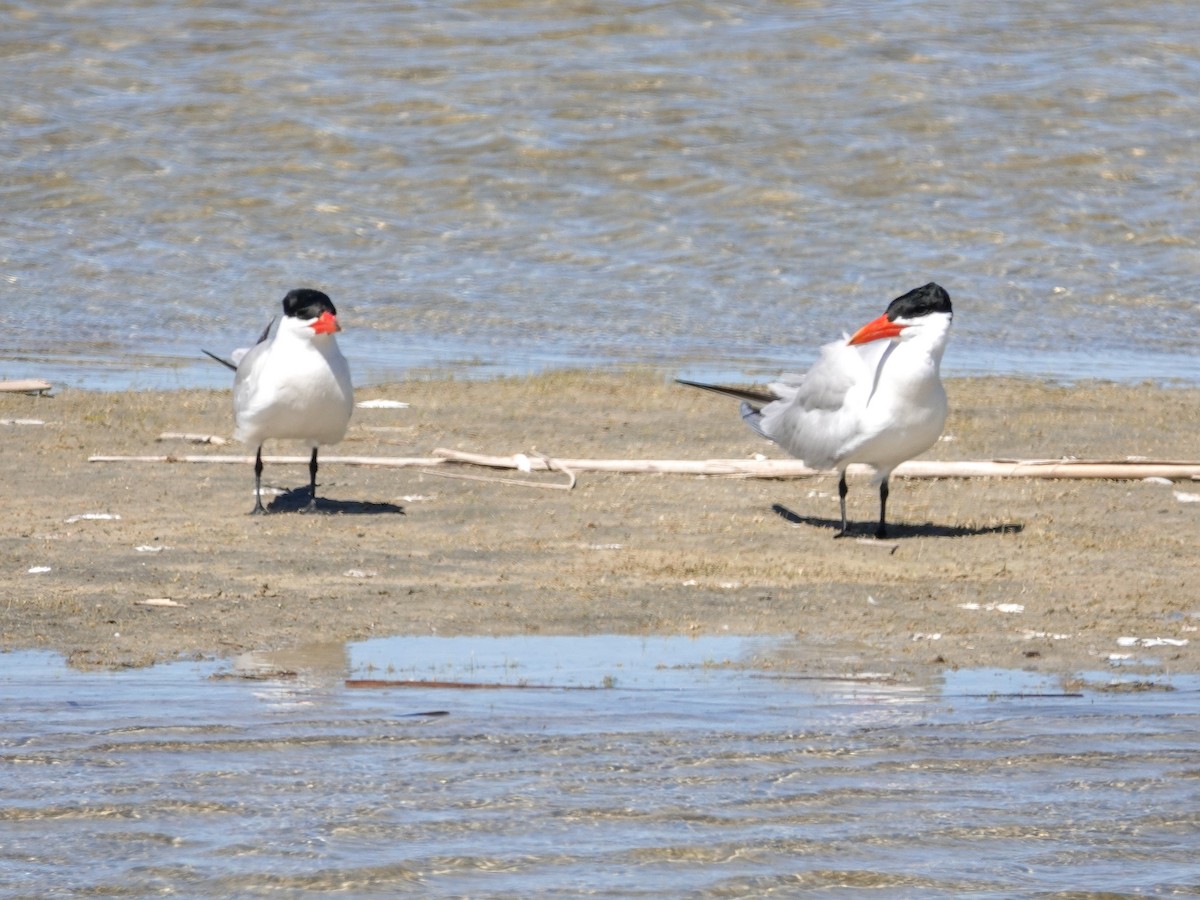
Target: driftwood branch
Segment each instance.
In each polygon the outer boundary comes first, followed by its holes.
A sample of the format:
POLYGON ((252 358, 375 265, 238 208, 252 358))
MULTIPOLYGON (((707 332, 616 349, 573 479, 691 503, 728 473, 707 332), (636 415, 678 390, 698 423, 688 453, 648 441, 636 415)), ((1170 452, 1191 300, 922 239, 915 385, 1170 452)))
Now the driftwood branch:
MULTIPOLYGON (((577 483, 577 477, 574 471, 555 459, 542 455, 538 456, 543 465, 538 467, 561 472, 567 476, 567 483, 555 483, 539 482, 523 479, 489 477, 455 472, 440 471, 433 469, 425 470, 430 474, 445 477, 550 489, 571 491, 577 483)), ((510 458, 513 464, 511 468, 529 472, 533 470, 533 463, 530 457, 521 454, 510 458)), ((446 457, 444 462, 468 462, 446 457)), ((494 468, 510 468, 509 466, 493 467, 494 468)), ((434 451, 441 454, 446 451, 434 451)))
POLYGON ((230 442, 229 439, 216 435, 197 433, 173 432, 164 432, 157 437, 158 442, 177 440, 191 443, 217 445, 224 445, 230 442))
MULTIPOLYGON (((1171 480, 1183 480, 1200 478, 1200 462, 1186 461, 1117 460, 1050 459, 1039 460, 954 461, 910 460, 894 469, 894 475, 907 478, 969 477, 1004 477, 1011 478, 1139 480, 1147 478, 1165 478, 1171 480)), ((867 470, 861 467, 851 466, 849 470, 852 474, 856 469, 867 470)))
MULTIPOLYGON (((520 455, 494 456, 438 448, 432 457, 390 457, 330 456, 322 458, 324 464, 355 466, 434 469, 452 463, 499 469, 563 472, 573 484, 577 472, 602 472, 626 474, 675 474, 769 478, 802 478, 830 474, 806 467, 800 461, 775 459, 644 460, 630 459, 579 459, 520 455)), ((892 474, 907 478, 999 478, 1136 480, 1153 477, 1174 480, 1200 479, 1200 462, 1133 460, 1122 461, 1033 459, 1029 460, 970 460, 952 461, 912 460, 898 466, 892 474)), ((251 465, 254 457, 246 455, 201 454, 197 455, 90 456, 89 462, 126 463, 183 463, 251 465)), ((309 456, 264 456, 264 463, 271 465, 308 465, 309 456)), ((853 465, 847 470, 850 475, 870 474, 870 467, 853 465)))
MULTIPOLYGON (((1064 479, 1068 478, 1125 480, 1158 477, 1174 480, 1200 478, 1200 462, 1131 460, 1119 461, 1033 459, 1029 460, 953 461, 913 460, 901 464, 892 472, 895 476, 911 478, 956 478, 989 477, 1064 479)), ((553 464, 578 472, 605 472, 629 474, 653 473, 770 478, 800 478, 827 475, 828 471, 809 468, 800 461, 781 459, 640 460, 621 460, 553 458, 553 464)), ((495 468, 518 468, 522 463, 516 456, 493 456, 436 448, 433 454, 451 461, 495 468)), ((872 468, 862 465, 852 465, 847 469, 850 475, 870 475, 872 468)), ((530 458, 532 469, 549 468, 547 461, 530 458)))
MULTIPOLYGON (((763 477, 809 477, 826 473, 806 467, 796 460, 746 460, 716 459, 710 460, 596 459, 553 458, 553 463, 576 472, 604 472, 626 474, 741 475, 763 477)), ((550 462, 544 457, 523 459, 516 456, 494 456, 439 448, 433 451, 434 455, 447 461, 501 469, 519 468, 527 464, 534 470, 550 469, 550 462)))
MULTIPOLYGON (((254 456, 219 454, 189 455, 148 455, 126 456, 96 455, 88 458, 88 462, 111 463, 172 463, 252 465, 255 460, 254 456)), ((437 466, 447 461, 440 458, 432 458, 330 456, 321 458, 321 464, 397 468, 416 468, 437 466)), ((263 456, 263 463, 270 465, 309 465, 310 455, 297 456, 263 456)))
POLYGON ((0 381, 0 392, 42 394, 52 389, 52 383, 39 379, 23 379, 21 380, 14 380, 0 381))

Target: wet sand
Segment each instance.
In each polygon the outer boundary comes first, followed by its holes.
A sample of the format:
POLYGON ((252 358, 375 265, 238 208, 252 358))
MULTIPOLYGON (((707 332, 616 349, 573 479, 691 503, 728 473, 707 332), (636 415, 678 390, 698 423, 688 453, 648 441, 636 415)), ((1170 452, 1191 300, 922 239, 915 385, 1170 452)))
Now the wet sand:
MULTIPOLYGON (((573 491, 448 478, 420 470, 322 465, 322 512, 254 516, 251 465, 88 463, 91 454, 245 454, 241 445, 202 446, 156 440, 162 432, 231 433, 228 391, 100 393, 66 389, 54 397, 0 396, 0 420, 41 419, 47 424, 0 424, 5 472, 0 557, 3 648, 52 648, 80 667, 124 666, 397 634, 793 634, 813 648, 801 667, 815 674, 873 671, 910 677, 930 667, 1007 667, 1066 673, 1106 671, 1116 653, 1146 672, 1200 672, 1200 603, 1194 577, 1200 504, 1182 502, 1175 492, 1200 493, 1200 486, 1100 480, 894 479, 889 507, 893 538, 884 542, 833 539, 838 509, 834 477, 777 480, 698 476, 581 474, 573 491), (1172 642, 1128 647, 1129 638, 1172 642), (178 607, 139 605, 163 597, 178 607)), ((326 455, 425 456, 438 447, 497 454, 535 451, 562 457, 710 459, 785 455, 741 425, 734 401, 680 387, 654 373, 575 372, 488 381, 422 380, 358 390, 358 398, 409 402, 405 409, 357 409, 346 441, 326 455)), ((1068 386, 992 378, 949 380, 951 415, 945 438, 924 459, 1063 458, 1193 459, 1200 390, 1092 383, 1068 386)), ((850 486, 850 516, 865 537, 877 516, 877 493, 860 478, 850 486)), ((307 466, 267 466, 264 483, 284 490, 307 486, 307 466)), ((268 454, 303 454, 300 445, 267 446, 268 454)), ((530 480, 562 484, 562 474, 534 474, 530 480)))

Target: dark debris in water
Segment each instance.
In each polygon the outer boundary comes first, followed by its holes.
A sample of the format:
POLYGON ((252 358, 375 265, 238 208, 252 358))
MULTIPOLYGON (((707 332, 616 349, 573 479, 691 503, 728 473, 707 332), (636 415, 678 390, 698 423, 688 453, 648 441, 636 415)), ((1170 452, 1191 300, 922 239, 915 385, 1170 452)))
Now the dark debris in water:
POLYGON ((213 680, 269 681, 273 680, 298 678, 299 674, 296 670, 277 668, 264 668, 262 669, 226 671, 215 673, 209 677, 213 680))

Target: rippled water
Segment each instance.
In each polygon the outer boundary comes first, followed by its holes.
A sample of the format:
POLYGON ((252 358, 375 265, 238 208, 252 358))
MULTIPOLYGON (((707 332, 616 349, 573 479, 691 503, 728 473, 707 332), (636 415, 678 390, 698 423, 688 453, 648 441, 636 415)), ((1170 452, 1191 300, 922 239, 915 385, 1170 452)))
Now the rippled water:
POLYGON ((781 639, 526 638, 401 638, 306 651, 297 658, 252 656, 231 667, 187 662, 124 673, 75 673, 47 654, 0 655, 0 896, 209 896, 314 895, 338 889, 351 895, 471 896, 746 897, 820 890, 823 896, 1008 897, 1071 890, 1162 894, 1200 891, 1195 839, 1200 805, 1200 679, 1160 679, 1157 690, 1112 690, 1106 675, 1079 690, 1029 673, 953 671, 929 684, 901 684, 883 675, 817 681, 796 676, 795 658, 820 651, 781 639), (470 683, 478 687, 403 687, 410 680, 470 683))
POLYGON ((1186 0, 838 3, 514 2, 267 4, 236 0, 216 5, 142 0, 40 4, 20 0, 0 6, 0 77, 5 85, 0 222, 0 377, 46 376, 90 387, 226 385, 225 372, 198 357, 199 346, 225 351, 254 337, 288 288, 304 284, 327 288, 344 314, 344 343, 361 383, 433 369, 469 375, 563 366, 647 364, 687 375, 758 376, 807 363, 816 345, 874 316, 893 295, 935 278, 956 298, 956 336, 945 361, 950 372, 1029 371, 1064 377, 1200 379, 1193 345, 1196 326, 1200 17, 1186 0))

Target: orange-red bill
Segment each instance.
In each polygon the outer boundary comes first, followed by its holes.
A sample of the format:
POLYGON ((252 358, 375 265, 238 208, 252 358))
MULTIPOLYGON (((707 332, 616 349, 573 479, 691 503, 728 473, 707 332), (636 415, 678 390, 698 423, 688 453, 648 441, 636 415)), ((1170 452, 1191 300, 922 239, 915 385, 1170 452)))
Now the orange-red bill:
POLYGON ((894 338, 899 335, 906 326, 890 321, 885 313, 863 326, 849 339, 848 344, 853 345, 862 344, 878 340, 894 338))
POLYGON ((310 325, 317 334, 330 334, 341 330, 341 326, 337 323, 336 316, 326 310, 310 325))

